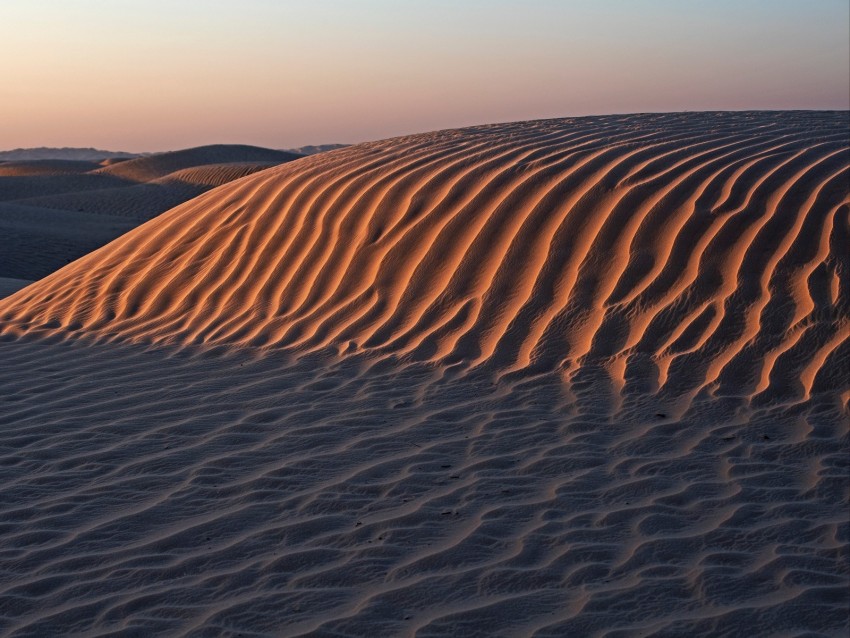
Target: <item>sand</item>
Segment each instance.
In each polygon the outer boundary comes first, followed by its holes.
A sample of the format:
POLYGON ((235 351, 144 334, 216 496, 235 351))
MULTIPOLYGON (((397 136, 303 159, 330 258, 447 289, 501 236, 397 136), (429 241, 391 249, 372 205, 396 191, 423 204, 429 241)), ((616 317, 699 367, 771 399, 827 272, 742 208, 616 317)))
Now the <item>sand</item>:
POLYGON ((8 635, 151 635, 520 635, 524 636, 847 635, 850 600, 850 380, 850 252, 850 134, 848 113, 794 112, 609 116, 474 127, 356 145, 277 167, 213 188, 0 302, 0 526, 0 630, 8 635))
MULTIPOLYGON (((49 159, 0 162, 0 277, 37 280, 78 258, 104 245, 142 223, 217 186, 299 157, 292 153, 241 145, 212 145, 136 158, 112 158, 100 161, 49 159)), ((0 288, 0 297, 5 296, 4 288, 0 288)))
POLYGON ((17 291, 33 282, 28 280, 4 277, 0 277, 0 297, 8 296, 13 292, 17 291))
POLYGON ((309 145, 295 148, 285 149, 288 151, 300 155, 310 155, 332 151, 349 146, 348 144, 341 144, 335 143, 333 144, 309 145))
POLYGON ((58 147, 38 147, 36 148, 19 148, 0 152, 0 162, 9 161, 13 162, 22 161, 53 161, 60 160, 95 162, 116 162, 141 156, 140 154, 91 148, 58 147))
POLYGON ((279 164, 300 158, 299 154, 253 146, 241 145, 209 145, 127 160, 109 165, 101 169, 99 173, 139 182, 145 182, 164 177, 175 172, 201 166, 227 164, 279 164))

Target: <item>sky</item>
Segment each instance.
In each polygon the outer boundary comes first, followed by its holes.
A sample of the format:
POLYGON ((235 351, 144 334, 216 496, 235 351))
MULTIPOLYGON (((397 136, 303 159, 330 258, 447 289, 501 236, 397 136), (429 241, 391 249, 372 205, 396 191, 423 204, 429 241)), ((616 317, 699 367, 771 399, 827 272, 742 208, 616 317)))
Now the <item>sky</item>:
POLYGON ((80 146, 142 152, 174 149, 213 143, 242 143, 279 148, 328 143, 350 143, 467 125, 565 116, 658 111, 748 109, 850 109, 850 0, 237 0, 0 0, 0 150, 39 146, 80 146))

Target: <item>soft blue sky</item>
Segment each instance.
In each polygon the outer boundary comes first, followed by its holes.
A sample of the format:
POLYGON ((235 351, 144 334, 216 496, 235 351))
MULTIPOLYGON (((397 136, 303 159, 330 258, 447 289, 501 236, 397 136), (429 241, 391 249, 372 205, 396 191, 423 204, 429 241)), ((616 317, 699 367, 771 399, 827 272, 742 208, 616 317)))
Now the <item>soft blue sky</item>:
POLYGON ((157 150, 217 142, 242 142, 278 147, 330 142, 352 142, 420 131, 488 122, 595 113, 717 109, 850 108, 850 2, 846 0, 523 0, 414 1, 394 0, 242 0, 238 2, 175 0, 2 0, 0 10, 0 149, 18 146, 89 145, 130 150, 157 150))

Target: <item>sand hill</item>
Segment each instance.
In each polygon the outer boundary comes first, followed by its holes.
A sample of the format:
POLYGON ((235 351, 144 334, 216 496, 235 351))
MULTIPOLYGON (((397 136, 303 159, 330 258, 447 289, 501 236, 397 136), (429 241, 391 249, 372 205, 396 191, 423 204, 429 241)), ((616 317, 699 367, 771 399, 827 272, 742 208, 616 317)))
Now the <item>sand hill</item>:
POLYGON ((130 159, 114 158, 101 161, 64 160, 58 159, 0 162, 0 277, 36 280, 110 241, 145 221, 214 187, 298 157, 290 153, 248 146, 230 145, 215 145, 130 159))
POLYGON ((102 164, 98 162, 75 160, 28 160, 0 162, 0 177, 25 177, 49 175, 60 175, 86 173, 98 169, 102 164))
POLYGON ((92 148, 81 148, 65 147, 61 148, 49 147, 39 147, 37 148, 21 148, 5 151, 0 151, 0 161, 21 161, 62 160, 98 162, 106 160, 119 160, 140 157, 140 154, 117 151, 111 151, 92 148))
POLYGON ((326 144, 322 145, 309 145, 285 150, 300 155, 310 155, 336 150, 350 145, 347 144, 326 144))
POLYGON ((101 169, 100 173, 114 176, 138 182, 144 182, 162 178, 172 173, 194 167, 225 163, 278 164, 296 159, 301 156, 294 153, 244 145, 210 145, 188 149, 157 154, 153 156, 138 158, 113 164, 101 169))
POLYGON ((607 116, 472 127, 363 144, 299 160, 229 183, 186 202, 0 302, 0 377, 7 391, 0 413, 1 550, 7 567, 0 585, 1 628, 11 634, 138 632, 354 635, 840 635, 848 626, 850 391, 850 133, 848 113, 792 112, 607 116))

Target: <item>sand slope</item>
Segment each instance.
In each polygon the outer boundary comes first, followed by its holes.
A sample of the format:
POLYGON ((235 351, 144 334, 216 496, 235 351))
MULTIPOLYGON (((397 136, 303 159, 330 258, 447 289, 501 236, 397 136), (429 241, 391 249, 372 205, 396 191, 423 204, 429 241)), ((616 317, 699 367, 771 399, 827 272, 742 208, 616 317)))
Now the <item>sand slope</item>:
POLYGON ((36 280, 77 259, 80 255, 93 251, 135 227, 138 223, 122 217, 107 215, 94 215, 78 211, 71 214, 65 211, 22 205, 16 203, 0 202, 0 276, 29 280, 36 280))
POLYGON ((293 154, 255 147, 234 145, 214 145, 132 159, 93 162, 78 160, 41 160, 0 162, 0 276, 38 279, 108 242, 139 224, 212 188, 297 157, 293 154), (61 211, 61 215, 45 213, 47 209, 61 211), (37 210, 42 213, 28 215, 37 210))
POLYGON ((28 280, 5 277, 0 277, 0 297, 7 296, 19 290, 33 282, 28 280))
POLYGON ((83 173, 95 170, 102 166, 99 162, 76 160, 32 160, 28 161, 10 161, 0 162, 0 177, 21 177, 41 175, 57 175, 83 173))
POLYGON ((348 144, 343 144, 333 143, 335 144, 309 145, 295 148, 285 149, 289 152, 295 153, 299 155, 310 155, 332 151, 349 146, 348 144))
POLYGON ((0 492, 0 630, 10 635, 161 633, 176 635, 522 635, 526 636, 843 635, 848 631, 850 506, 850 289, 850 132, 847 113, 710 113, 579 118, 478 127, 374 142, 317 155, 221 186, 151 221, 0 302, 0 492))
POLYGON ((113 151, 91 148, 71 148, 39 147, 37 148, 21 148, 5 151, 0 151, 0 161, 29 161, 56 160, 89 161, 97 162, 104 161, 118 161, 138 157, 138 154, 118 151, 113 151))
POLYGON ((246 145, 209 145, 176 151, 161 153, 152 156, 137 158, 109 165, 101 169, 99 173, 139 182, 145 182, 164 177, 171 173, 190 168, 212 164, 235 163, 258 163, 277 164, 297 159, 299 154, 246 145))
POLYGON ((215 187, 276 165, 276 162, 235 162, 180 169, 149 181, 110 188, 76 191, 17 200, 16 204, 105 215, 114 215, 142 222, 152 218, 215 187))

